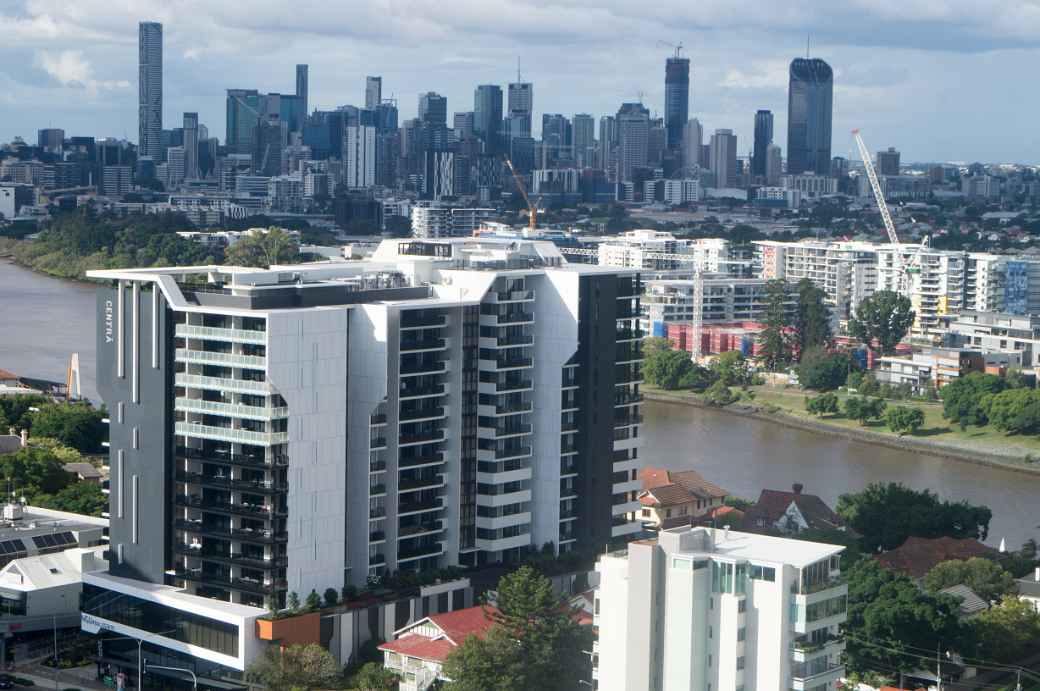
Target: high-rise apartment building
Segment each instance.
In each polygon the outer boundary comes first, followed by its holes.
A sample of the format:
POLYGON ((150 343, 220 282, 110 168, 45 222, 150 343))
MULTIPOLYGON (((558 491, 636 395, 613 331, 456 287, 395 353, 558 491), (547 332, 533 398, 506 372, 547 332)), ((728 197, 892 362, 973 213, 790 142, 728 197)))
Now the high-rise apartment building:
POLYGON ((98 377, 100 392, 111 414, 110 573, 91 577, 84 587, 83 627, 115 631, 160 648, 200 674, 218 669, 242 671, 261 651, 254 624, 268 606, 284 607, 288 595, 358 585, 379 574, 512 561, 548 543, 558 550, 599 550, 641 528, 627 516, 637 510, 640 390, 639 273, 568 264, 551 243, 466 239, 382 242, 369 260, 253 269, 211 266, 90 272, 90 277, 108 282, 98 293, 98 377))
MULTIPOLYGON (((617 143, 617 121, 615 116, 600 116, 599 125, 598 152, 598 167, 603 170, 608 171, 612 168, 612 163, 615 159, 614 155, 617 143)), ((608 175, 608 179, 614 179, 612 176, 608 175)))
POLYGON ((737 154, 737 138, 730 129, 717 129, 711 137, 710 144, 710 162, 709 167, 715 178, 715 186, 720 188, 735 187, 737 178, 736 164, 737 154))
POLYGON ((366 76, 365 101, 365 109, 374 110, 378 108, 382 102, 382 76, 366 76))
POLYGON ((649 110, 641 103, 624 103, 619 110, 616 118, 617 128, 618 154, 618 181, 632 181, 635 170, 646 167, 648 158, 648 144, 650 123, 649 110))
POLYGON ((685 691, 697 689, 777 691, 802 690, 833 691, 846 672, 841 657, 845 647, 840 627, 847 618, 848 586, 840 575, 840 546, 719 529, 683 527, 660 531, 656 539, 631 542, 626 550, 601 556, 596 566, 601 581, 596 596, 594 622, 598 638, 593 646, 594 682, 601 691, 685 691))
POLYGON ((669 150, 679 151, 685 127, 689 118, 690 62, 688 58, 682 58, 677 55, 666 59, 664 124, 667 132, 667 146, 669 150))
POLYGON ((276 119, 259 121, 253 128, 252 133, 253 137, 251 154, 253 171, 255 175, 272 176, 281 175, 282 166, 282 152, 285 147, 287 138, 287 131, 284 123, 276 119))
POLYGON ((757 110, 755 118, 753 151, 751 165, 751 172, 753 177, 765 178, 767 174, 768 148, 773 142, 773 113, 768 110, 757 110))
POLYGON ((503 112, 503 97, 501 87, 497 85, 479 85, 474 92, 474 135, 483 141, 484 153, 495 154, 501 152, 501 132, 503 112))
POLYGON ((369 125, 348 126, 345 131, 344 152, 344 184, 350 189, 355 190, 373 187, 376 183, 377 168, 376 163, 377 154, 376 127, 369 125))
POLYGON ((878 151, 876 155, 876 166, 878 175, 885 176, 898 176, 900 173, 900 152, 893 147, 889 147, 888 151, 878 151))
POLYGON ((581 113, 575 115, 572 120, 572 133, 574 157, 575 161, 579 167, 594 167, 596 150, 595 145, 595 120, 592 115, 581 113))
POLYGON ((531 136, 533 109, 533 83, 518 81, 508 85, 507 115, 510 122, 508 133, 510 137, 518 136, 523 137, 531 136))
POLYGON ((795 174, 814 172, 819 175, 829 175, 831 160, 832 132, 832 107, 833 73, 831 68, 823 59, 795 58, 790 65, 789 78, 787 165, 788 173, 795 174))
POLYGON ((161 160, 162 150, 161 143, 163 99, 163 24, 156 22, 140 22, 139 27, 139 122, 138 153, 142 156, 149 156, 156 161, 161 160))
POLYGON ((782 154, 781 147, 775 144, 771 144, 766 147, 766 161, 765 178, 767 186, 774 186, 778 185, 783 172, 782 165, 782 154))
POLYGON ((184 162, 184 179, 196 180, 200 177, 199 162, 199 125, 197 113, 185 112, 183 116, 183 140, 184 162))
POLYGON ((309 114, 309 68, 307 64, 296 64, 295 96, 299 99, 301 104, 300 109, 305 119, 309 114))

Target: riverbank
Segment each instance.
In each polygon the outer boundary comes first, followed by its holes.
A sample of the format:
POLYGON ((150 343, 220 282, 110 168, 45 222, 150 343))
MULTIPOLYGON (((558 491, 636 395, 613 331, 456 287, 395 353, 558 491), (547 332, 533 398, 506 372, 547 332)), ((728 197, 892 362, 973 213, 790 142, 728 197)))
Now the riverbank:
POLYGON ((1004 453, 908 436, 900 437, 892 433, 860 426, 849 421, 823 418, 819 419, 797 414, 771 403, 737 403, 721 408, 709 406, 698 396, 690 392, 666 391, 644 385, 644 395, 647 400, 696 407, 755 419, 809 432, 915 453, 924 454, 938 458, 1009 470, 1040 478, 1040 463, 1031 463, 1026 460, 1027 448, 1004 448, 1004 453))
POLYGON ((110 268, 97 257, 71 258, 63 254, 59 256, 54 254, 33 255, 31 240, 15 240, 8 238, 0 238, 0 260, 10 262, 28 270, 52 278, 84 284, 93 285, 97 283, 85 277, 87 270, 110 268))

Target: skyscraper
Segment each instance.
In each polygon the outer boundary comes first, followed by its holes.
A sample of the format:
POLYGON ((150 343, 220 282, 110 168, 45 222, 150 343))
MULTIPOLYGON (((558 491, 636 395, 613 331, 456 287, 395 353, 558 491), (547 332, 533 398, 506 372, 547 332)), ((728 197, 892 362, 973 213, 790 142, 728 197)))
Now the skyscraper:
POLYGON ((419 119, 425 124, 446 126, 447 122, 447 104, 446 97, 440 95, 434 92, 428 92, 419 96, 418 113, 419 119))
POLYGON ((364 189, 374 186, 376 181, 376 127, 369 125, 348 126, 345 131, 344 154, 344 183, 350 189, 364 189))
POLYGON ((771 144, 767 146, 765 178, 766 184, 770 186, 775 186, 779 184, 780 177, 782 174, 782 154, 781 147, 775 144, 771 144))
POLYGON ((162 153, 160 140, 162 128, 162 109, 163 71, 162 67, 163 47, 163 25, 157 22, 140 22, 139 27, 139 132, 138 147, 139 155, 152 157, 156 161, 160 160, 162 153))
POLYGON ((758 110, 755 115, 754 134, 754 144, 751 169, 752 176, 766 176, 767 160, 767 148, 773 141, 773 113, 768 110, 758 110))
POLYGON ((510 137, 517 136, 531 136, 533 105, 533 84, 519 81, 508 85, 508 114, 510 125, 508 133, 510 137))
POLYGON ((665 108, 664 117, 667 134, 667 148, 674 151, 679 149, 682 140, 683 130, 689 118, 689 94, 690 82, 689 78, 690 62, 688 58, 682 58, 677 55, 666 60, 665 89, 665 108))
POLYGON ((730 129, 717 129, 711 138, 710 147, 710 169, 715 177, 715 184, 716 188, 734 187, 736 183, 736 169, 737 139, 730 129))
POLYGON ((226 104, 226 145, 229 153, 247 154, 252 152, 253 134, 262 110, 261 97, 258 91, 254 89, 228 89, 226 104))
POLYGON ((592 115, 582 113, 574 116, 572 123, 574 154, 577 164, 582 167, 593 167, 595 158, 595 120, 592 115))
POLYGON ((893 147, 889 147, 888 151, 879 151, 876 155, 876 165, 878 174, 888 176, 897 176, 900 172, 900 152, 893 147))
POLYGON ((472 137, 474 128, 474 114, 471 110, 464 112, 458 112, 454 113, 453 124, 455 139, 461 141, 472 137))
MULTIPOLYGON (((300 99, 302 114, 304 118, 309 115, 308 102, 308 65, 299 63, 296 67, 296 84, 295 95, 300 99)), ((300 128, 302 131, 302 124, 300 128)))
POLYGON ((683 138, 682 155, 682 164, 684 168, 689 169, 702 165, 701 151, 703 140, 703 128, 698 119, 694 118, 687 121, 683 138))
POLYGON ((374 110, 378 108, 382 101, 382 80, 381 76, 366 76, 365 105, 366 109, 374 110))
POLYGON ((479 85, 476 89, 474 95, 474 134, 484 142, 484 152, 494 154, 500 151, 501 139, 500 135, 503 111, 503 95, 500 85, 479 85))
POLYGON ((618 166, 618 181, 633 181, 633 172, 638 168, 644 168, 647 164, 649 129, 650 123, 649 110, 641 103, 624 103, 619 110, 617 116, 618 166))
POLYGON ((826 176, 830 171, 832 131, 832 105, 833 73, 831 67, 821 59, 797 58, 790 64, 788 118, 787 170, 789 174, 812 172, 826 176))
MULTIPOLYGON (((617 122, 615 117, 610 115, 600 117, 599 126, 599 136, 598 147, 599 153, 598 164, 599 168, 606 170, 610 169, 613 156, 614 148, 617 142, 617 122)), ((609 181, 615 178, 608 176, 609 181)))
POLYGON ((195 180, 199 178, 199 132, 198 113, 186 112, 183 117, 184 179, 195 180))

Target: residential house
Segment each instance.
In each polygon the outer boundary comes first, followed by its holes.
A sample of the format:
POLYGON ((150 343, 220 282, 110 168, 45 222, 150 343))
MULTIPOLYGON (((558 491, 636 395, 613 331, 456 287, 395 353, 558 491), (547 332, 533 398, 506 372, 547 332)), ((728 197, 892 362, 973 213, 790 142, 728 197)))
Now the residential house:
POLYGON ((695 471, 672 471, 656 468, 644 468, 638 473, 644 487, 637 496, 640 505, 639 518, 647 527, 658 529, 689 525, 721 508, 728 492, 708 481, 695 471))
POLYGON ((1037 567, 1032 577, 1024 577, 1016 581, 1020 598, 1032 604, 1039 614, 1040 612, 1040 567, 1037 567))
POLYGON ((804 493, 802 483, 794 483, 791 491, 763 489, 755 504, 746 511, 743 524, 745 530, 762 533, 777 532, 784 535, 794 535, 807 530, 847 530, 846 522, 818 496, 804 493))
POLYGON ((997 554, 997 550, 987 546, 977 540, 969 538, 960 539, 951 537, 925 538, 911 536, 897 548, 873 557, 887 569, 901 571, 916 580, 921 579, 934 567, 941 562, 952 560, 965 560, 975 557, 992 558, 997 554))

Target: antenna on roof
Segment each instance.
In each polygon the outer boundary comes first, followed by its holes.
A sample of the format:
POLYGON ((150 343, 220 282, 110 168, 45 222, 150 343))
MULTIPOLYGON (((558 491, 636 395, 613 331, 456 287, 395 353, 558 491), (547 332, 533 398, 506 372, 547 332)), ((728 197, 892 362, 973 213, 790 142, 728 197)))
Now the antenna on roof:
POLYGON ((522 82, 522 79, 520 65, 520 56, 518 56, 517 59, 517 81, 518 83, 522 82))
POLYGON ((811 55, 810 51, 811 39, 811 33, 807 35, 807 43, 806 58, 809 59, 811 55))

